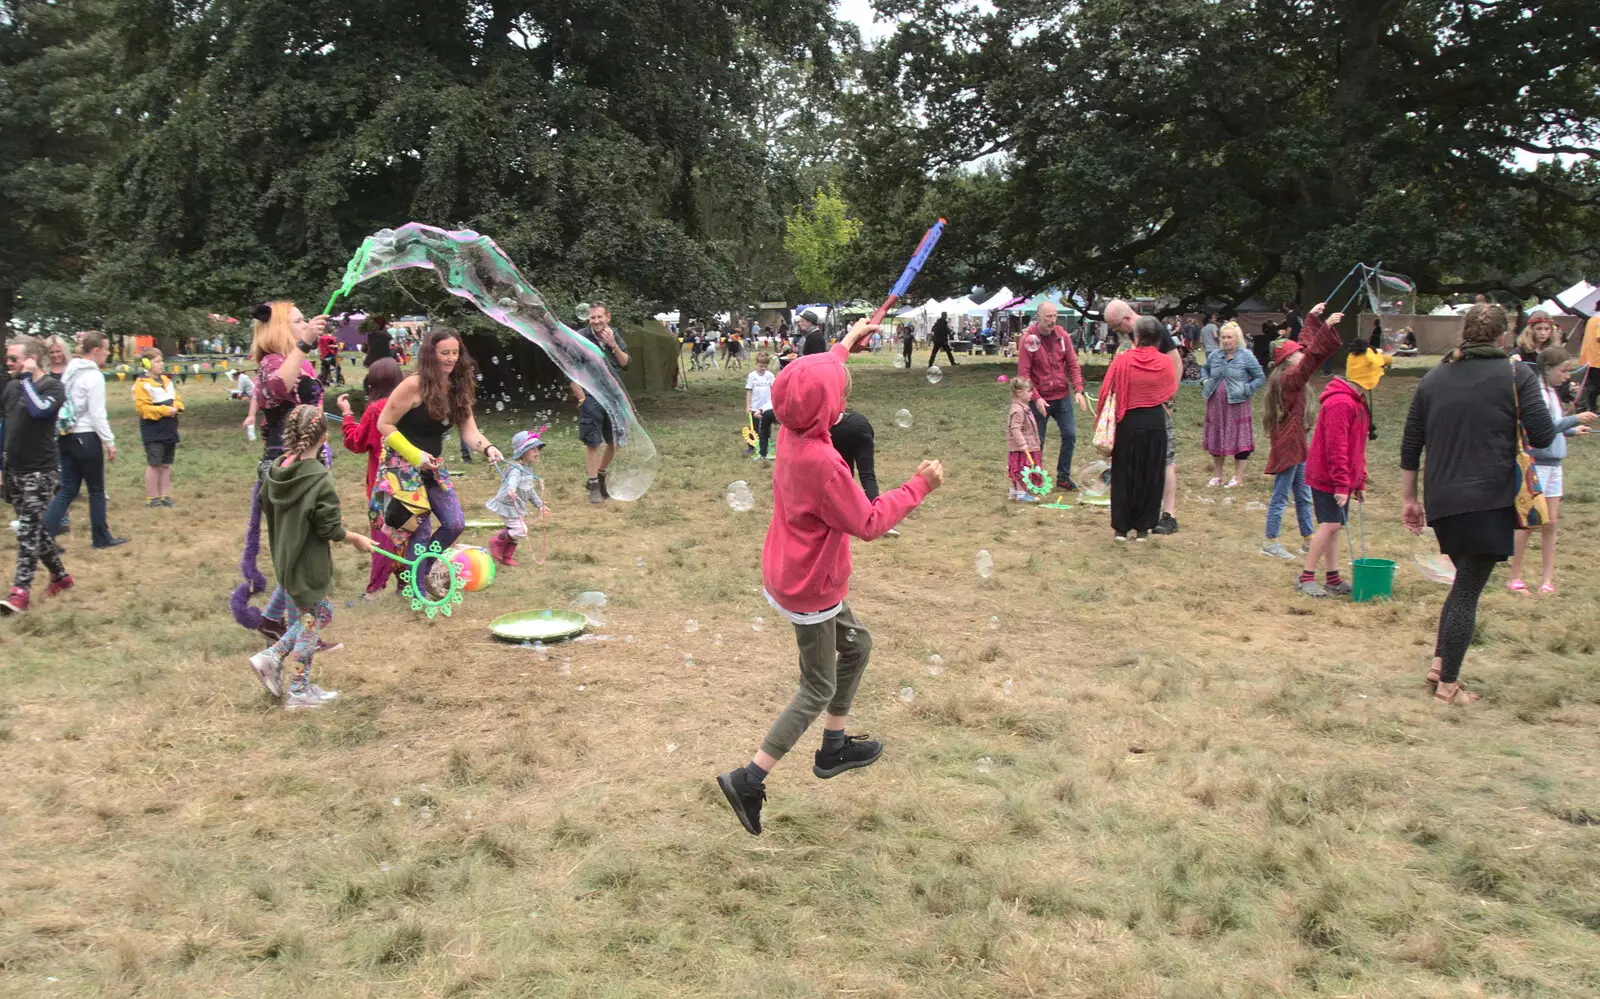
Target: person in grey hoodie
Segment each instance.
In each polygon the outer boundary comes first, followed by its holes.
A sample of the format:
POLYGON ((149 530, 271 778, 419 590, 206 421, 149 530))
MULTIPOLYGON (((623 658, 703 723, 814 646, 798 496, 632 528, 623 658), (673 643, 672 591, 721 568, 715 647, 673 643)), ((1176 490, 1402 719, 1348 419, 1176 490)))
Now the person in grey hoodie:
POLYGON ((62 377, 67 403, 72 407, 73 421, 68 432, 59 438, 61 481, 45 517, 45 531, 53 539, 62 533, 69 507, 84 486, 88 489, 93 548, 104 549, 126 544, 126 539, 114 536, 107 525, 105 481, 105 463, 117 460, 116 438, 107 419, 104 376, 101 371, 109 352, 107 337, 97 331, 81 335, 76 356, 67 364, 62 377))
MULTIPOLYGON (((1562 347, 1547 347, 1539 353, 1533 367, 1539 377, 1541 393, 1557 434, 1549 446, 1532 450, 1534 469, 1548 508, 1549 517, 1540 527, 1542 571, 1541 596, 1554 594, 1554 564, 1558 516, 1563 489, 1563 462, 1567 452, 1566 438, 1588 434, 1597 417, 1592 411, 1563 416, 1559 390, 1570 381, 1576 361, 1562 347)), ((1532 533, 1531 528, 1517 531, 1508 588, 1512 593, 1527 594, 1529 590, 1522 577, 1522 566, 1532 533)))

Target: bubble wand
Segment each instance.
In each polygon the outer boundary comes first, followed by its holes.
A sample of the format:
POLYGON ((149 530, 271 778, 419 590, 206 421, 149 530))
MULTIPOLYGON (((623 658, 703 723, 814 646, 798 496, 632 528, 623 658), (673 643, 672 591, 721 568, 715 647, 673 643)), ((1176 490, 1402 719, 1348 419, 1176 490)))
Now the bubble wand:
POLYGON ((430 619, 442 612, 446 617, 451 616, 454 605, 462 602, 461 590, 462 584, 458 567, 451 561, 445 558, 438 542, 434 541, 425 549, 420 550, 415 558, 409 559, 375 546, 372 551, 408 567, 399 574, 403 584, 402 591, 410 589, 410 606, 412 610, 424 610, 430 619), (441 597, 434 599, 427 597, 421 587, 421 562, 432 558, 444 566, 449 576, 449 587, 441 597))
MULTIPOLYGON (((874 312, 868 320, 870 324, 880 324, 889 311, 907 292, 912 281, 920 271, 942 235, 947 220, 940 217, 933 226, 925 233, 899 278, 894 284, 884 302, 874 312)), ((854 350, 859 351, 868 348, 865 339, 856 343, 854 350)))

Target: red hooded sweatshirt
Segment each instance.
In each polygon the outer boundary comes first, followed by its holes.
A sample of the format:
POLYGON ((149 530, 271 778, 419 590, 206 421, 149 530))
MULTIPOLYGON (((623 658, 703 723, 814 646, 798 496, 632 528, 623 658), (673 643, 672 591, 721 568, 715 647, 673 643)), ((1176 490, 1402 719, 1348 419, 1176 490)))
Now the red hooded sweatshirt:
POLYGON ((1059 324, 1043 330, 1037 321, 1027 327, 1019 338, 1018 367, 1017 376, 1031 381, 1034 388, 1031 399, 1052 402, 1083 390, 1083 375, 1073 345, 1065 330, 1059 324), (1030 337, 1038 340, 1037 350, 1029 350, 1030 337))
POLYGON ((1348 493, 1366 486, 1366 447, 1371 417, 1360 389, 1342 378, 1334 377, 1320 396, 1320 408, 1307 460, 1306 481, 1312 488, 1331 493, 1348 493))
POLYGON ((384 408, 384 400, 370 400, 358 423, 346 418, 342 425, 344 445, 350 452, 367 454, 368 459, 365 483, 366 494, 370 498, 376 475, 381 454, 384 446, 377 422, 384 408))
POLYGON ((852 565, 849 536, 873 540, 897 525, 931 490, 921 475, 870 502, 833 446, 829 430, 844 412, 846 392, 845 349, 841 343, 827 352, 798 358, 783 369, 773 385, 773 411, 780 424, 777 461, 773 474, 773 513, 762 554, 763 586, 778 605, 794 614, 816 613, 836 606, 847 596, 852 565))

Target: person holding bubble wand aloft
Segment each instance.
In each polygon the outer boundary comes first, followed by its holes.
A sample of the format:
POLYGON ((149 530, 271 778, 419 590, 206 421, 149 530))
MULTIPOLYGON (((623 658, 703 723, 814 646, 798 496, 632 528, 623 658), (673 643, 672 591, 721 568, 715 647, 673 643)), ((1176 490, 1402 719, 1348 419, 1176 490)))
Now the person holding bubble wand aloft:
POLYGON ((1337 352, 1342 342, 1336 328, 1344 314, 1335 312, 1326 323, 1322 318, 1327 302, 1314 306, 1302 324, 1300 339, 1283 340, 1276 345, 1266 383, 1263 426, 1269 436, 1269 454, 1264 472, 1275 479, 1265 519, 1265 538, 1260 553, 1289 562, 1297 557, 1277 541, 1284 511, 1292 495, 1303 543, 1300 552, 1307 553, 1314 531, 1312 494, 1306 482, 1307 433, 1315 421, 1307 415, 1306 392, 1309 380, 1323 361, 1337 352))
POLYGON ((383 520, 396 549, 415 561, 430 596, 438 597, 449 585, 448 571, 441 560, 418 556, 433 541, 446 550, 464 531, 464 514, 442 457, 444 434, 452 426, 457 427, 462 441, 492 461, 504 461, 502 453, 479 431, 474 417, 476 365, 455 330, 439 326, 427 334, 419 352, 418 372, 403 379, 387 400, 377 426, 386 446, 381 472, 390 498, 383 520), (434 563, 429 571, 421 572, 426 561, 434 563), (430 530, 436 518, 438 528, 430 530))
POLYGON ((748 764, 717 776, 718 785, 742 826, 754 836, 761 833, 760 814, 766 795, 764 779, 820 715, 824 726, 822 745, 814 756, 813 775, 825 779, 875 763, 882 751, 881 743, 845 731, 847 716, 871 654, 871 634, 846 603, 851 571, 850 537, 870 540, 882 536, 944 481, 941 462, 924 460, 910 481, 870 502, 831 443, 830 428, 843 416, 851 380, 844 362, 851 348, 880 327, 862 318, 834 349, 797 359, 777 377, 773 390, 774 409, 780 422, 778 462, 773 471, 773 512, 762 554, 763 589, 770 605, 794 626, 800 657, 800 684, 796 695, 770 728, 760 748, 748 764))

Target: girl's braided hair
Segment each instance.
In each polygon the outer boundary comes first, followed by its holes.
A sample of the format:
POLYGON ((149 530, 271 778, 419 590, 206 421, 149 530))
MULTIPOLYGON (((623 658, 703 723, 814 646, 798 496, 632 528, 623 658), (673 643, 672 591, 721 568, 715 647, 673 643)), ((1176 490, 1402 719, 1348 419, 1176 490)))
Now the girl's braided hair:
POLYGON ((291 413, 285 423, 283 435, 285 455, 299 455, 323 442, 327 434, 324 413, 318 405, 298 405, 291 413))

